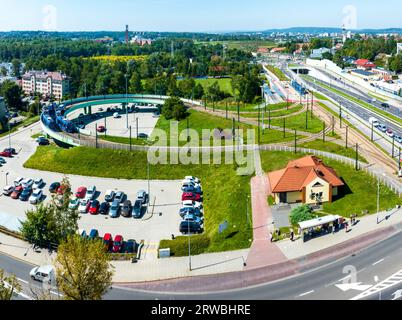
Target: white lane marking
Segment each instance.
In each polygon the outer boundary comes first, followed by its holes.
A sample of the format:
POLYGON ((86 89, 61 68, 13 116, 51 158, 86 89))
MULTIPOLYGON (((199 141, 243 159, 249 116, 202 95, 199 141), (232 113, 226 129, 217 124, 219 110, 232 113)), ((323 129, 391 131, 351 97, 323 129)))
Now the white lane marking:
POLYGON ((29 284, 29 282, 20 278, 17 278, 18 281, 26 284, 29 284))
POLYGON ((372 264, 372 266, 374 266, 383 262, 385 259, 382 259, 372 264))
POLYGON ((299 297, 301 297, 314 293, 314 290, 310 290, 312 291, 309 291, 299 295, 299 297))

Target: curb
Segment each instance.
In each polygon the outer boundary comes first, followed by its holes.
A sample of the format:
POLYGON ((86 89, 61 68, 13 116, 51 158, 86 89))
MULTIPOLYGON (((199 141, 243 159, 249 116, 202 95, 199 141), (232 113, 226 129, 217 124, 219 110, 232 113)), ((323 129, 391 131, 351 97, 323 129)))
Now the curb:
POLYGON ((391 237, 402 230, 402 223, 396 224, 398 225, 386 227, 382 229, 364 234, 358 238, 350 240, 329 248, 310 254, 306 256, 277 264, 269 265, 248 270, 221 274, 200 276, 145 282, 130 283, 122 282, 113 284, 126 289, 139 290, 153 292, 195 293, 218 292, 230 290, 237 290, 280 280, 319 268, 353 254, 357 253, 391 237))

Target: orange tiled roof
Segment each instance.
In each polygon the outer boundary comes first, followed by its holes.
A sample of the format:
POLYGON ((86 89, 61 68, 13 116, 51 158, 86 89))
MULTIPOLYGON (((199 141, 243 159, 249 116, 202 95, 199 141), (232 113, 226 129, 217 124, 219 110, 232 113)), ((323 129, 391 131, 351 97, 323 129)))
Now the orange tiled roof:
POLYGON ((333 169, 323 164, 322 160, 314 156, 308 156, 294 161, 290 161, 285 169, 280 170, 269 173, 269 178, 273 193, 300 191, 311 182, 318 177, 326 181, 334 187, 343 186, 344 184, 333 169))

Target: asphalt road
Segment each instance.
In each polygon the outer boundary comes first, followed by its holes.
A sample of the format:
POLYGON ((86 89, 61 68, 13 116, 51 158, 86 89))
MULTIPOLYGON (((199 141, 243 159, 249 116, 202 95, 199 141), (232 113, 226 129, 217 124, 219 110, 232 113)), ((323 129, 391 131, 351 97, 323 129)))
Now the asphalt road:
MULTIPOLYGON (((313 270, 308 270, 304 273, 284 280, 243 289, 224 292, 190 294, 170 293, 156 293, 113 287, 105 296, 105 300, 349 300, 361 294, 363 289, 376 288, 375 276, 379 279, 378 284, 388 279, 389 284, 384 286, 381 291, 373 294, 362 299, 379 300, 377 299, 392 300, 398 296, 398 291, 402 289, 402 231, 386 240, 360 252, 331 263, 313 270), (347 292, 336 286, 344 283, 358 283, 358 288, 348 288, 347 292), (397 273, 400 274, 391 281, 387 278, 397 273), (356 269, 356 277, 349 272, 356 269)), ((25 297, 19 297, 25 299, 30 296, 33 289, 40 290, 41 286, 39 283, 33 283, 29 278, 29 271, 34 267, 19 260, 15 260, 10 257, 0 254, 0 268, 4 269, 8 274, 14 274, 22 281, 25 297)))

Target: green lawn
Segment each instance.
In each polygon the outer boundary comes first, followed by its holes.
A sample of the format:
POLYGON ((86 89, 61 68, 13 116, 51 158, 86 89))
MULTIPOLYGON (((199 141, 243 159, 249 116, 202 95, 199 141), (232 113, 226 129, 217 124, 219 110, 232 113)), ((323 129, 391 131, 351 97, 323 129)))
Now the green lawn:
POLYGON ((271 65, 267 65, 266 68, 279 78, 280 81, 287 81, 289 80, 285 74, 279 69, 278 68, 271 65))
MULTIPOLYGON (((362 171, 356 171, 354 167, 348 166, 333 160, 323 158, 325 164, 335 169, 338 174, 345 182, 347 186, 342 195, 331 204, 324 204, 324 211, 329 214, 336 214, 348 217, 353 214, 360 214, 367 209, 370 214, 375 213, 376 209, 377 181, 367 174, 362 171)), ((284 168, 290 160, 294 160, 305 155, 281 152, 270 152, 264 151, 260 152, 263 169, 267 172, 273 171, 284 168)), ((402 204, 402 200, 388 188, 381 186, 380 197, 380 204, 381 210, 386 210, 394 207, 398 204, 402 204)))
POLYGON ((35 117, 26 118, 25 120, 18 124, 14 126, 11 126, 10 131, 8 131, 8 127, 6 127, 6 130, 0 133, 0 138, 6 136, 10 133, 16 132, 19 128, 24 128, 29 126, 39 121, 39 116, 33 116, 35 117))
MULTIPOLYGON (((250 177, 236 175, 235 165, 196 165, 180 165, 150 165, 150 179, 167 180, 183 179, 186 175, 198 176, 202 181, 204 191, 205 223, 206 234, 210 240, 208 247, 203 248, 202 252, 213 252, 246 248, 251 245, 252 233, 250 226, 246 224, 247 198, 250 194, 250 177), (223 234, 218 234, 218 225, 226 220, 230 226, 223 234)), ((70 174, 121 179, 147 179, 147 154, 143 152, 132 153, 124 151, 103 150, 81 147, 69 149, 64 149, 54 146, 38 147, 36 153, 23 165, 27 168, 70 174)))
MULTIPOLYGON (((276 110, 273 112, 271 112, 271 118, 275 118, 280 117, 291 115, 298 112, 302 110, 304 108, 301 106, 297 106, 297 107, 286 109, 286 107, 285 107, 281 110, 276 110)), ((258 118, 258 112, 254 112, 252 113, 243 113, 242 112, 241 117, 248 118, 258 118)), ((261 110, 260 114, 261 120, 264 114, 264 110, 261 110)), ((268 119, 268 112, 269 111, 265 112, 265 119, 268 119)))
MULTIPOLYGON (((98 137, 99 139, 111 142, 122 144, 130 144, 130 138, 113 136, 103 135, 98 135, 98 137)), ((148 145, 147 140, 145 139, 137 139, 135 138, 135 134, 134 132, 134 136, 131 141, 132 145, 148 145)))
MULTIPOLYGON (((310 149, 321 150, 327 152, 328 152, 341 155, 350 158, 355 159, 356 155, 355 149, 353 148, 347 148, 336 143, 326 141, 325 143, 321 140, 315 140, 313 141, 304 143, 298 146, 301 147, 310 149)), ((359 155, 359 161, 361 161, 367 163, 367 160, 363 157, 359 155)))
POLYGON ((231 79, 229 78, 226 78, 222 79, 195 79, 195 82, 201 84, 205 91, 209 86, 210 86, 216 82, 218 82, 219 86, 221 90, 222 91, 228 94, 233 95, 233 90, 231 84, 231 79))
MULTIPOLYGON (((286 118, 285 122, 286 128, 301 131, 312 133, 317 133, 322 132, 323 128, 323 122, 317 117, 311 118, 309 111, 308 118, 307 122, 309 127, 306 129, 306 112, 286 118)), ((279 127, 283 127, 283 119, 271 119, 271 125, 279 127)), ((268 121, 265 122, 268 123, 268 121)))

